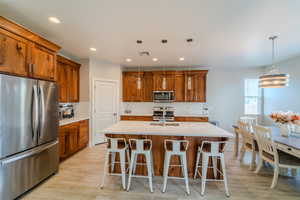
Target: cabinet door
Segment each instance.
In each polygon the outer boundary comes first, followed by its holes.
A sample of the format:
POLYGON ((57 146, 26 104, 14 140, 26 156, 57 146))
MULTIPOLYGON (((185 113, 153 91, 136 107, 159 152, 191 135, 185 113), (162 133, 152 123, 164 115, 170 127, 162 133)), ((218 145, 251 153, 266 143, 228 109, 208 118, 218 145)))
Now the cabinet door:
POLYGON ((64 64, 60 62, 57 62, 57 81, 59 88, 59 102, 68 102, 69 100, 69 92, 68 81, 68 77, 67 66, 64 64))
POLYGON ((28 61, 28 56, 29 42, 20 37, 19 37, 8 32, 2 29, 0 29, 0 71, 3 72, 13 74, 15 75, 26 76, 28 75, 28 67, 27 69, 28 64, 27 59, 28 61))
POLYGON ((175 101, 178 102, 184 102, 185 100, 185 76, 184 72, 176 72, 175 77, 175 101))
POLYGON ((30 69, 32 77, 42 79, 54 81, 55 80, 56 68, 56 54, 53 52, 47 49, 36 44, 32 45, 32 56, 31 61, 32 65, 32 69, 30 69))
POLYGON ((68 147, 68 153, 72 154, 73 153, 77 151, 79 147, 78 141, 79 133, 79 127, 76 122, 76 124, 70 126, 69 128, 69 132, 68 147))
POLYGON ((186 86, 186 101, 191 102, 206 102, 206 73, 192 72, 187 72, 185 77, 186 81, 185 80, 186 86))
POLYGON ((62 127, 60 127, 59 130, 59 157, 62 158, 66 157, 67 155, 67 139, 66 135, 67 137, 66 129, 62 127))
POLYGON ((173 72, 162 72, 160 73, 154 73, 153 78, 154 90, 157 91, 173 91, 175 88, 175 77, 173 72))
POLYGON ((88 145, 89 137, 89 120, 83 120, 85 121, 80 121, 79 139, 79 148, 81 149, 87 146, 88 145))
POLYGON ((72 102, 79 102, 79 67, 69 66, 68 65, 69 69, 69 84, 70 82, 69 89, 69 94, 70 98, 69 101, 72 102))
POLYGON ((137 72, 124 72, 123 75, 123 101, 128 102, 137 102, 142 101, 142 79, 142 74, 139 75, 137 72), (138 85, 138 78, 141 77, 141 84, 139 89, 138 85))
POLYGON ((143 97, 142 101, 145 102, 152 102, 153 100, 153 76, 152 72, 145 72, 143 78, 143 82, 142 86, 143 92, 143 97))

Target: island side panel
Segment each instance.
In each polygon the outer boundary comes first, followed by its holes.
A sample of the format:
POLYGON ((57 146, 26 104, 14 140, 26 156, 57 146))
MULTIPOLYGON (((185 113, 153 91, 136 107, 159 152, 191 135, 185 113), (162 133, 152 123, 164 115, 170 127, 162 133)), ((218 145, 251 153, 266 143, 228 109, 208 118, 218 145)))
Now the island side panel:
MULTIPOLYGON (((155 176, 163 176, 164 156, 165 152, 164 145, 164 140, 168 139, 183 140, 189 140, 189 147, 187 151, 187 157, 188 171, 189 177, 193 177, 194 173, 197 153, 198 148, 202 143, 202 141, 225 141, 227 138, 211 137, 196 137, 174 136, 140 135, 113 134, 106 134, 107 137, 118 138, 125 138, 128 143, 130 139, 151 139, 153 147, 152 148, 153 155, 154 169, 155 176)), ((169 167, 169 176, 182 176, 182 172, 180 167, 169 167)), ((136 169, 136 174, 141 175, 147 175, 147 167, 144 165, 139 165, 136 169)), ((173 155, 171 162, 173 164, 179 164, 179 158, 173 155)), ((208 175, 207 173, 208 178, 213 178, 213 170, 208 168, 208 175)), ((120 165, 116 163, 114 173, 120 173, 120 165)), ((143 155, 138 157, 138 162, 145 163, 145 159, 143 155)), ((119 156, 117 155, 115 160, 119 161, 119 156)), ((220 171, 220 163, 218 160, 218 168, 220 171)), ((211 165, 211 160, 209 162, 211 165)), ((201 167, 199 170, 201 171, 201 167)))

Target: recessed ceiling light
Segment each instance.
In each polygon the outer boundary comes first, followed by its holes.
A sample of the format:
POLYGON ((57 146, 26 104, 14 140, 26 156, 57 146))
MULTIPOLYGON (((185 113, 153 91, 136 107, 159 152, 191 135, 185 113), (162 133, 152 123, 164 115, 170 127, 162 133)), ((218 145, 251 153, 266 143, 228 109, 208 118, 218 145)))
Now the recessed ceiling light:
POLYGON ((133 60, 129 58, 128 59, 127 57, 126 62, 131 62, 133 60))
POLYGON ((52 22, 58 24, 62 22, 57 18, 55 17, 49 17, 48 20, 52 22))
POLYGON ((186 59, 184 57, 180 57, 179 59, 180 61, 184 61, 186 59))
POLYGON ((155 62, 159 60, 156 58, 151 59, 155 62))
POLYGON ((90 51, 96 51, 97 49, 92 47, 91 46, 90 51))

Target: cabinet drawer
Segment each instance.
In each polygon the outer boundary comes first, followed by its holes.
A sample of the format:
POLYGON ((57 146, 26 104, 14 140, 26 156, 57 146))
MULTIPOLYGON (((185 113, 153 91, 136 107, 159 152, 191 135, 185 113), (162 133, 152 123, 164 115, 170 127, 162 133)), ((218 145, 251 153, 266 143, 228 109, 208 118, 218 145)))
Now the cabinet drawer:
POLYGON ((278 143, 277 146, 278 149, 282 151, 295 156, 299 158, 300 158, 300 150, 296 149, 286 145, 278 143))

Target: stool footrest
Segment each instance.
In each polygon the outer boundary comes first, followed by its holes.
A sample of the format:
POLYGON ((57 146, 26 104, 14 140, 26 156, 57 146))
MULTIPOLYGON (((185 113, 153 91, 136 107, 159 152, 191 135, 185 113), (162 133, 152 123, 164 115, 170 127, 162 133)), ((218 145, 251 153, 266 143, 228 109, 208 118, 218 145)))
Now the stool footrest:
MULTIPOLYGON (((137 175, 131 175, 131 177, 144 178, 149 178, 149 176, 137 175)), ((152 177, 152 176, 151 175, 151 177, 152 177)))
POLYGON ((183 177, 179 177, 171 176, 166 177, 169 179, 176 179, 183 180, 185 178, 183 177))

